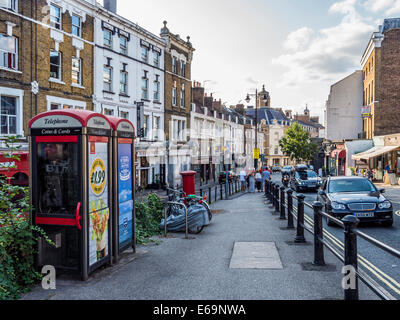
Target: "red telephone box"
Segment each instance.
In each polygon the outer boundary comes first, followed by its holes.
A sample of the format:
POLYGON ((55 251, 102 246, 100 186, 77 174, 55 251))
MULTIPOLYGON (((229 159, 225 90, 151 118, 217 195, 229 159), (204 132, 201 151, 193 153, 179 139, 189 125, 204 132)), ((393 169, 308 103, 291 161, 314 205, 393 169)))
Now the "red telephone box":
POLYGON ((136 252, 135 204, 135 164, 135 149, 134 145, 135 137, 135 129, 132 123, 128 120, 120 118, 108 116, 111 125, 113 130, 113 150, 112 155, 113 171, 112 175, 113 185, 113 211, 112 215, 113 219, 113 249, 115 261, 118 261, 120 254, 131 246, 136 252))
POLYGON ((107 118, 100 114, 84 110, 58 110, 43 113, 33 118, 29 123, 30 133, 30 158, 31 186, 30 190, 32 206, 31 217, 32 223, 43 228, 54 242, 55 247, 40 239, 38 245, 39 253, 37 259, 37 266, 52 265, 59 270, 68 270, 78 272, 83 280, 87 280, 89 274, 101 266, 112 261, 112 221, 110 217, 110 209, 112 204, 111 183, 111 126, 107 118))

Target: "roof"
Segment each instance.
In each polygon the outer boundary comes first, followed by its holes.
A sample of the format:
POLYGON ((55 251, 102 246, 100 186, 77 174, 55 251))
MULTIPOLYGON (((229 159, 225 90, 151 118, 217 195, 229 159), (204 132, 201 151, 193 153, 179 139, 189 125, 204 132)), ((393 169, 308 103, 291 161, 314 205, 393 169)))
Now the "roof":
MULTIPOLYGON (((95 117, 98 118, 103 118, 110 127, 110 123, 106 116, 92 111, 87 110, 73 109, 61 109, 59 110, 55 110, 42 113, 36 116, 30 120, 28 127, 31 128, 35 123, 37 121, 43 118, 53 116, 64 116, 75 119, 81 123, 82 127, 86 127, 90 119, 95 117)), ((58 123, 54 122, 54 125, 58 123)), ((63 120, 64 122, 67 120, 63 120)), ((58 120, 53 120, 56 121, 58 120)))
POLYGON ((390 19, 385 19, 382 26, 380 26, 380 32, 383 33, 384 33, 390 30, 395 29, 400 29, 400 18, 388 18, 390 19))
MULTIPOLYGON (((273 109, 274 108, 259 108, 261 109, 257 109, 257 117, 258 121, 265 120, 268 125, 272 125, 275 119, 279 124, 283 124, 285 121, 288 125, 290 123, 289 119, 284 115, 282 111, 273 109)), ((246 111, 246 115, 252 117, 254 120, 256 117, 256 110, 254 109, 247 109, 246 111)))

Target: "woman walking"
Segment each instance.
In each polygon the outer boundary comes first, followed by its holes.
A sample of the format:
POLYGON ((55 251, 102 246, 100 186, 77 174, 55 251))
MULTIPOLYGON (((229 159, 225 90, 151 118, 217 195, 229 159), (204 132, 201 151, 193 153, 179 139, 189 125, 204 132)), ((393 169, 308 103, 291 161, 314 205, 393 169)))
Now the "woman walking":
POLYGON ((251 193, 255 193, 255 177, 254 172, 250 174, 249 179, 249 192, 251 193))

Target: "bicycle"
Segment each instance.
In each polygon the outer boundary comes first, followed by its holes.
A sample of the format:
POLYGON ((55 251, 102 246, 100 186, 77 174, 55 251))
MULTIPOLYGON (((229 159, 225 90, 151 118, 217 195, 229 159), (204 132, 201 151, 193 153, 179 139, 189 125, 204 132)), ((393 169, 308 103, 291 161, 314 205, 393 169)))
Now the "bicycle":
MULTIPOLYGON (((212 213, 210 208, 207 202, 206 203, 207 196, 203 197, 200 197, 196 195, 192 195, 186 196, 186 194, 182 191, 170 188, 167 188, 168 192, 171 192, 168 197, 169 202, 175 202, 184 204, 188 210, 192 206, 198 204, 202 205, 207 211, 210 222, 212 218, 212 213)), ((167 209, 167 216, 168 218, 171 214, 175 216, 181 214, 180 206, 176 205, 170 205, 167 209)), ((205 226, 204 225, 193 229, 189 227, 189 232, 193 234, 199 234, 203 230, 205 226)))

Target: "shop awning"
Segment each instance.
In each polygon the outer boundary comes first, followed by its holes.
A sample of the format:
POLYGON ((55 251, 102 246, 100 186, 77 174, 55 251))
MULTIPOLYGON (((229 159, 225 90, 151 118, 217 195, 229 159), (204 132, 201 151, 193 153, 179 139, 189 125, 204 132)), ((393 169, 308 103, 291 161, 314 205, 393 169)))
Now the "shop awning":
POLYGON ((375 147, 371 149, 366 151, 352 156, 352 159, 355 160, 360 161, 361 159, 366 160, 377 157, 384 154, 392 151, 400 147, 398 146, 378 146, 380 147, 375 147))
POLYGON ((337 154, 337 156, 338 160, 340 158, 346 158, 346 150, 344 149, 337 149, 335 150, 331 153, 331 158, 335 158, 337 154))

